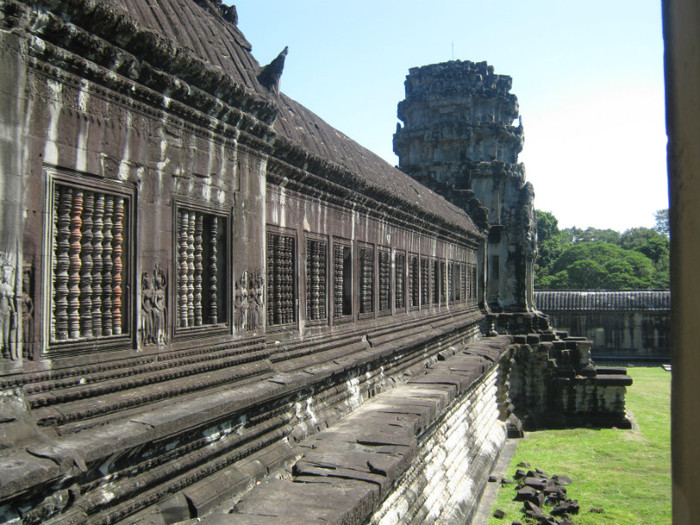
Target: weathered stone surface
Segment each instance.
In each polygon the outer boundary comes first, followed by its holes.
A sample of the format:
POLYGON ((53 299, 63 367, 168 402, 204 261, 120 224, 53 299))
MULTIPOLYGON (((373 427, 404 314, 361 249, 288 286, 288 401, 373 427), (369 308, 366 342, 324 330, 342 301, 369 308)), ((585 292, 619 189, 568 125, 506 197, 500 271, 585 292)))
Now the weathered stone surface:
MULTIPOLYGON (((455 188, 457 206, 380 159, 277 90, 282 58, 262 71, 235 23, 235 10, 214 0, 103 1, 3 0, 0 9, 0 117, 5 130, 0 139, 1 181, 0 212, 0 426, 1 446, 0 506, 9 520, 37 523, 163 523, 204 516, 210 523, 231 521, 228 512, 239 499, 239 517, 250 523, 333 516, 346 523, 440 516, 448 522, 468 519, 505 437, 505 421, 603 408, 612 419, 624 405, 624 381, 611 374, 597 386, 593 375, 580 384, 571 373, 585 370, 590 345, 581 340, 559 341, 537 336, 544 328, 536 312, 503 312, 487 321, 487 300, 505 310, 522 303, 522 261, 530 260, 523 236, 532 198, 515 160, 523 129, 508 122, 518 114, 509 83, 484 66, 486 85, 504 104, 481 101, 474 113, 486 141, 471 148, 497 158, 471 163, 474 189, 455 188), (490 288, 484 242, 495 248, 515 239, 526 257, 493 266, 507 269, 490 288), (502 202, 514 204, 489 217, 474 195, 508 179, 502 202), (281 509, 305 494, 317 496, 286 514, 281 509), (496 334, 496 329, 530 335, 518 340, 496 334), (272 514, 254 510, 272 497, 272 514), (514 288, 515 303, 498 291, 514 288), (493 138, 505 132, 502 149, 493 138)), ((446 129, 458 136, 472 124, 446 129)))
POLYGON ((414 178, 470 212, 475 220, 481 223, 483 212, 469 200, 475 196, 488 211, 489 236, 486 262, 488 274, 487 301, 492 310, 523 313, 533 311, 532 286, 536 231, 533 215, 533 191, 529 183, 525 183, 524 167, 516 162, 523 143, 523 129, 521 124, 513 125, 519 114, 517 98, 509 92, 512 83, 510 77, 495 74, 493 67, 484 63, 452 61, 411 69, 406 79, 406 99, 399 104, 398 115, 404 124, 394 135, 394 149, 399 158, 399 167, 414 178))
POLYGON ((585 336, 593 342, 592 355, 593 359, 610 358, 632 358, 642 360, 658 361, 670 359, 670 291, 653 291, 637 290, 616 292, 604 291, 535 291, 535 301, 539 308, 550 317, 552 325, 566 329, 570 332, 585 336))

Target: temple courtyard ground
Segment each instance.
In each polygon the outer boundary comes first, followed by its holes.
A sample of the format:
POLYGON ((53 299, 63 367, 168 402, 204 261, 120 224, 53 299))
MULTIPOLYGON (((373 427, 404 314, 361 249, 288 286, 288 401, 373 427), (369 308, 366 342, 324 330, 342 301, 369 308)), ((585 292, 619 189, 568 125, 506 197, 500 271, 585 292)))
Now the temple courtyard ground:
MULTIPOLYGON (((672 523, 671 504, 670 420, 670 396, 671 374, 660 367, 632 367, 627 370, 634 380, 634 385, 627 390, 627 408, 633 419, 633 428, 629 430, 586 428, 529 432, 523 440, 518 440, 512 459, 503 476, 512 479, 519 468, 525 472, 530 469, 517 466, 523 462, 529 463, 531 469, 539 468, 550 475, 556 474, 569 476, 573 482, 568 488, 568 498, 578 500, 581 511, 572 517, 575 524, 582 525, 607 523, 614 524, 668 524, 672 523)), ((503 484, 489 514, 488 525, 516 522, 529 523, 523 513, 523 502, 513 500, 517 485, 503 484), (498 509, 505 511, 505 517, 498 519, 492 515, 498 509)), ((545 511, 552 508, 545 506, 545 511)))

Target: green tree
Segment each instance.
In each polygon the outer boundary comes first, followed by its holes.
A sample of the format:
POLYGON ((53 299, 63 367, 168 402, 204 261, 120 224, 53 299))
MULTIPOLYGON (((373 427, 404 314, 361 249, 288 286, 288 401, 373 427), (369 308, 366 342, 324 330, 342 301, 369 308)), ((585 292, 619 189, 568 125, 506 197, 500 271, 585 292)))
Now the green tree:
POLYGON ((563 250, 563 245, 557 219, 552 213, 539 210, 536 210, 537 226, 537 243, 538 253, 535 265, 535 280, 538 281, 549 273, 549 269, 554 262, 559 256, 563 250))
POLYGON ((606 242, 616 244, 619 242, 620 234, 619 232, 611 229, 599 229, 591 227, 584 230, 576 227, 572 227, 562 231, 569 240, 573 243, 586 242, 606 242))
POLYGON ((557 220, 553 213, 536 210, 538 227, 538 256, 535 266, 535 287, 539 289, 604 289, 617 290, 659 288, 669 288, 669 262, 670 242, 668 237, 655 228, 632 228, 621 234, 615 230, 591 228, 584 229, 573 227, 559 230, 557 220))
POLYGON ((614 244, 595 241, 590 242, 578 242, 565 249, 552 266, 550 276, 541 280, 540 287, 548 286, 557 289, 609 289, 614 290, 647 289, 654 286, 654 264, 649 258, 634 250, 626 250, 614 244))
POLYGON ((670 285, 669 264, 670 250, 670 240, 667 236, 654 229, 640 227, 628 230, 621 235, 620 242, 621 247, 639 252, 649 258, 654 263, 654 274, 653 279, 655 288, 668 288, 670 285))
POLYGON ((670 235, 670 229, 669 208, 665 209, 661 209, 654 213, 655 223, 654 230, 667 237, 671 236, 670 235))

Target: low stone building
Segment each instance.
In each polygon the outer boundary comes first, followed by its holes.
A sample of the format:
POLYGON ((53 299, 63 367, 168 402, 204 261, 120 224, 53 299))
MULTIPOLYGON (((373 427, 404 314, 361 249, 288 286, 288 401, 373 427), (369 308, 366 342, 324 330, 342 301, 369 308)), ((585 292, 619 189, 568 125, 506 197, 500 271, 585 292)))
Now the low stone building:
POLYGON ((591 355, 595 359, 641 361, 670 361, 670 290, 600 291, 553 291, 537 290, 535 294, 535 303, 540 310, 549 316, 551 324, 559 329, 582 335, 592 341, 591 355))
MULTIPOLYGON (((0 188, 0 523, 173 523, 190 519, 221 523, 300 523, 397 523, 469 520, 507 433, 519 433, 522 424, 624 424, 624 391, 630 381, 622 370, 592 367, 589 341, 554 332, 532 306, 532 193, 510 152, 469 172, 473 185, 459 185, 459 199, 446 199, 352 141, 278 90, 287 50, 261 68, 237 25, 236 11, 217 0, 0 0, 0 188)), ((478 94, 486 103, 493 94, 509 102, 501 119, 515 117, 509 80, 484 65, 455 61, 439 67, 471 84, 485 67, 487 84, 478 94)))

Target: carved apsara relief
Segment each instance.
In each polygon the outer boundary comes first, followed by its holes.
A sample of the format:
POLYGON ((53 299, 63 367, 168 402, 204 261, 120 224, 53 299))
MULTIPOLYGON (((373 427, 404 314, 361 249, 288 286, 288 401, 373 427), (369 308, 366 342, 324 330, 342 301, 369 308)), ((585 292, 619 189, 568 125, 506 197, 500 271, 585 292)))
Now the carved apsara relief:
POLYGON ((157 264, 152 273, 146 272, 142 273, 142 293, 141 316, 142 341, 144 345, 157 344, 167 344, 167 278, 165 273, 157 264))
POLYGON ((235 284, 235 327, 238 332, 248 332, 262 329, 263 325, 264 297, 264 271, 260 269, 254 272, 249 272, 245 270, 235 284))
POLYGON ((16 267, 13 261, 7 254, 0 252, 0 349, 4 358, 15 360, 19 359, 16 342, 16 333, 17 323, 15 289, 15 277, 16 267))
POLYGON ((21 301, 23 357, 31 359, 37 358, 34 352, 33 330, 34 328, 34 301, 33 278, 33 268, 31 264, 26 263, 23 265, 22 286, 22 296, 21 301))

